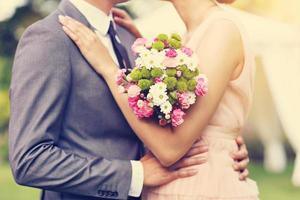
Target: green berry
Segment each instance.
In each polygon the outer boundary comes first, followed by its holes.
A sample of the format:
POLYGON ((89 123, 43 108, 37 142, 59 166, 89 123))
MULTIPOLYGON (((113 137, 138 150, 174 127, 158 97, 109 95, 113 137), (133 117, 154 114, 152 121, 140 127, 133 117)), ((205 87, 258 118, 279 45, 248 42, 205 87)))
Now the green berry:
POLYGON ((169 101, 171 105, 174 105, 176 103, 176 99, 175 101, 174 99, 170 97, 170 94, 169 97, 168 101, 169 101))
POLYGON ((177 70, 175 69, 168 69, 167 68, 166 73, 169 77, 175 77, 176 75, 177 70))
POLYGON ((174 90, 176 86, 177 82, 177 79, 174 77, 167 77, 164 79, 164 83, 167 85, 167 89, 170 90, 174 90))
POLYGON ((146 79, 150 79, 151 77, 150 69, 149 71, 146 67, 142 67, 141 71, 142 77, 142 78, 146 79))
POLYGON ((163 42, 161 41, 157 41, 152 44, 152 48, 157 50, 160 51, 164 49, 165 47, 163 42))
POLYGON ((198 76, 200 73, 200 72, 199 68, 195 68, 197 69, 192 73, 194 73, 194 77, 198 76))
POLYGON ((162 76, 163 74, 163 70, 159 68, 153 68, 151 71, 151 76, 152 78, 156 78, 162 76))
POLYGON ((185 77, 187 79, 192 79, 195 75, 196 74, 192 71, 188 69, 187 69, 183 71, 183 77, 185 77))
POLYGON ((177 83, 177 87, 176 85, 178 91, 181 92, 186 92, 187 90, 187 82, 183 81, 178 81, 177 83))
POLYGON ((182 77, 181 76, 178 80, 178 81, 182 81, 187 83, 188 81, 186 78, 182 77))
POLYGON ((171 36, 171 38, 177 40, 178 41, 182 41, 182 39, 180 35, 176 33, 173 33, 171 36))
POLYGON ((188 69, 186 65, 180 65, 177 69, 182 72, 183 72, 188 69))
POLYGON ((163 41, 164 41, 168 40, 168 36, 165 34, 159 34, 157 37, 158 40, 163 41))
POLYGON ((150 89, 150 88, 153 84, 154 83, 150 80, 144 79, 142 79, 138 81, 138 85, 141 89, 142 90, 146 90, 150 89))
POLYGON ((175 91, 173 91, 169 93, 169 97, 174 100, 177 100, 177 92, 175 91))
POLYGON ((191 81, 190 79, 187 83, 187 86, 189 91, 194 91, 196 87, 197 83, 197 81, 193 79, 191 81))
POLYGON ((171 39, 169 40, 169 44, 172 48, 176 49, 180 49, 182 45, 181 42, 175 39, 171 39))
POLYGON ((141 79, 142 78, 142 74, 140 70, 136 68, 137 69, 134 69, 130 74, 130 78, 131 76, 132 80, 137 81, 141 79))

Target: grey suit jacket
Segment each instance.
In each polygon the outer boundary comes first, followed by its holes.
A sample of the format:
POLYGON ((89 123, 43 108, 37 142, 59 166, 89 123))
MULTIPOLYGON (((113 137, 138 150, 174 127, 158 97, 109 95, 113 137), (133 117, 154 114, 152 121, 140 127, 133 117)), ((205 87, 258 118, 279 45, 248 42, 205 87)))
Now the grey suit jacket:
MULTIPOLYGON (((89 26, 88 22, 78 10, 67 0, 63 0, 56 11, 42 20, 30 26, 23 35, 16 52, 10 91, 11 103, 11 117, 9 131, 10 163, 16 182, 20 184, 43 189, 41 199, 48 200, 127 199, 132 175, 130 160, 140 158, 142 150, 142 145, 129 126, 115 102, 104 80, 88 64, 72 41, 65 35, 58 21, 58 15, 61 14, 70 16, 89 26)), ((134 41, 134 37, 118 26, 118 33, 123 44, 129 48, 134 41)))

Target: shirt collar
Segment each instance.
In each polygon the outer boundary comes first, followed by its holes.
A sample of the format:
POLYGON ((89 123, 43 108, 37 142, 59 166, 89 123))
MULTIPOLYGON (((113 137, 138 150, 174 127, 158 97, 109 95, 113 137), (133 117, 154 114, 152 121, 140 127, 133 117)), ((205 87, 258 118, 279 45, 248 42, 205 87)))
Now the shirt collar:
POLYGON ((105 36, 108 32, 111 20, 113 22, 112 13, 111 13, 108 15, 101 10, 92 5, 87 2, 83 0, 70 0, 71 3, 85 16, 87 20, 91 25, 94 28, 98 31, 103 35, 105 36))

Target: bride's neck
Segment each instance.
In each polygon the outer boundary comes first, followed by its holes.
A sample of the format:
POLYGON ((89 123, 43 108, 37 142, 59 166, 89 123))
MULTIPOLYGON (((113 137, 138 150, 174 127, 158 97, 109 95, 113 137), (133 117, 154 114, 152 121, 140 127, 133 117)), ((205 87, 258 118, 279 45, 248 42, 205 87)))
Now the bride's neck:
POLYGON ((207 13, 211 8, 215 6, 215 3, 211 0, 171 0, 174 6, 185 24, 188 31, 193 31, 202 21, 205 17, 207 13))

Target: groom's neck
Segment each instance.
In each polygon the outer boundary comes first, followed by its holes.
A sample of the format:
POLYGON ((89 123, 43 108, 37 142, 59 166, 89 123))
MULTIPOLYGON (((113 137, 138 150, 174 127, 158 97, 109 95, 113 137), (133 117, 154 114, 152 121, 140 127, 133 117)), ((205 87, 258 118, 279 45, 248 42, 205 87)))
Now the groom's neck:
POLYGON ((87 2, 96 7, 104 12, 108 15, 113 6, 114 6, 113 1, 109 0, 84 0, 87 2))

